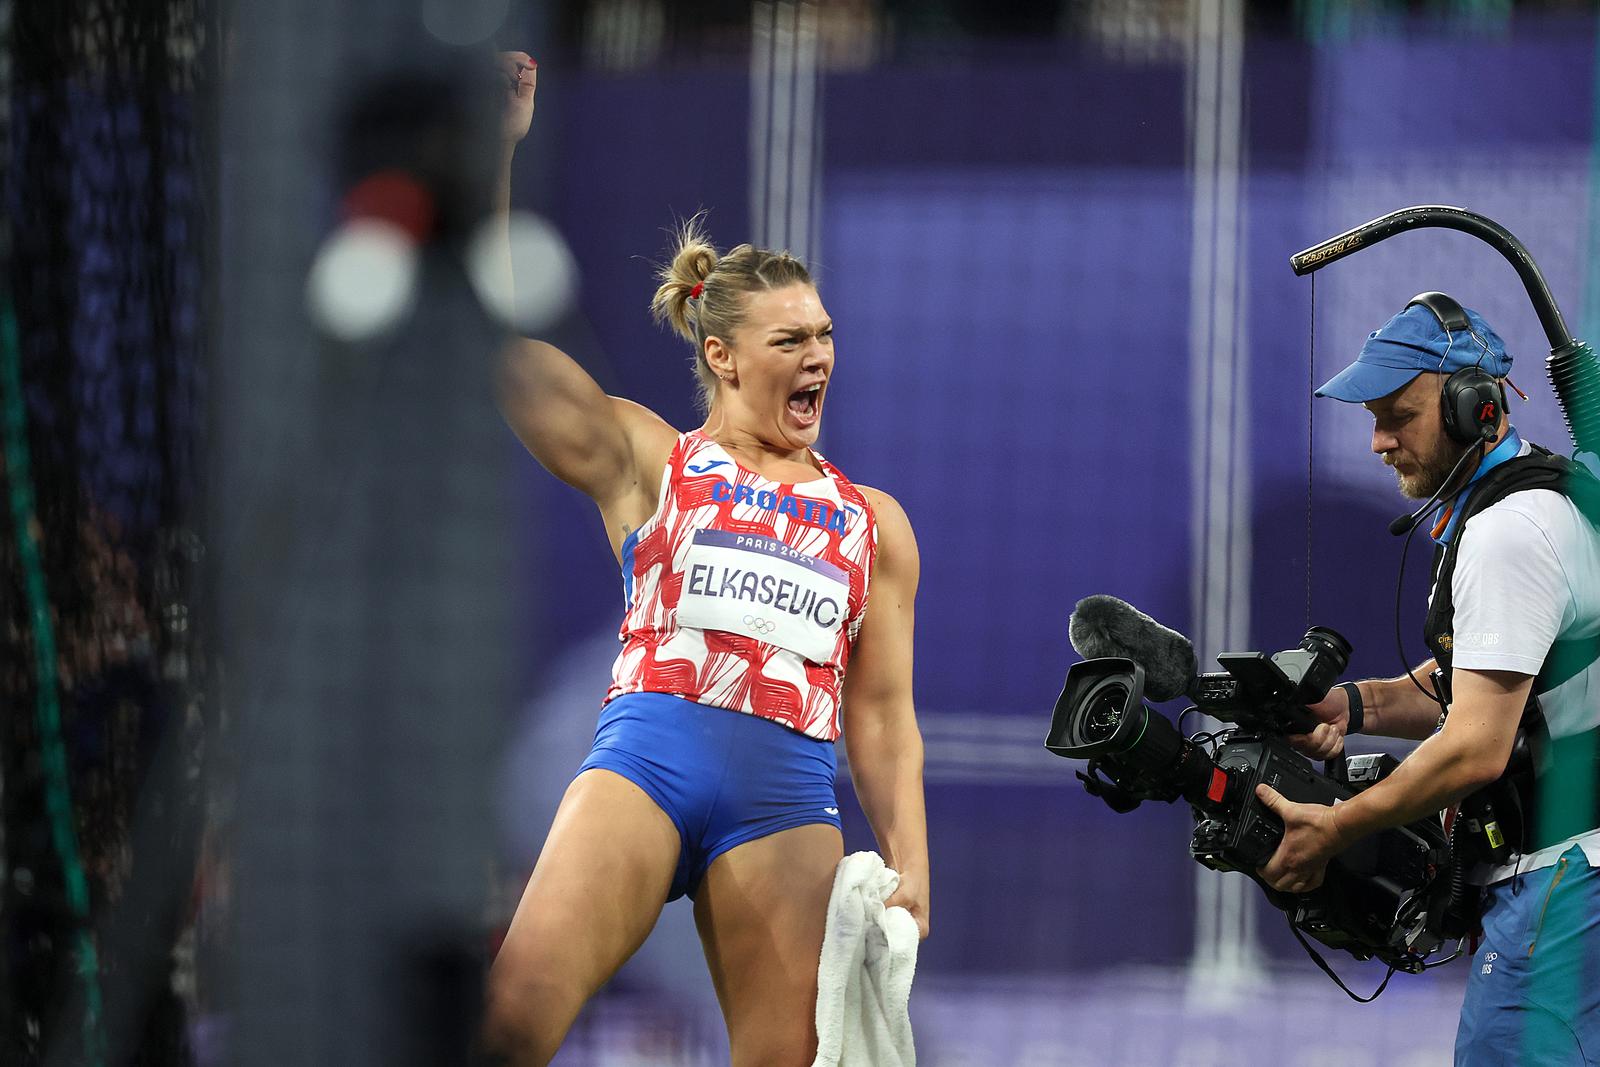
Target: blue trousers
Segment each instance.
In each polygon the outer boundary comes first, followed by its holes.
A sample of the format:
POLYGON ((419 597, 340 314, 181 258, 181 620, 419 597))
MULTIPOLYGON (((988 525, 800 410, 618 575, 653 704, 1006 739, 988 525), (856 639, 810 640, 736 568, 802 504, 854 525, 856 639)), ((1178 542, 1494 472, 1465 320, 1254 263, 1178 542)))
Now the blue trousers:
POLYGON ((1574 845, 1552 866, 1490 886, 1483 921, 1484 937, 1471 965, 1455 1047, 1455 1067, 1572 1067, 1600 1065, 1600 870, 1591 867, 1581 849, 1574 845))

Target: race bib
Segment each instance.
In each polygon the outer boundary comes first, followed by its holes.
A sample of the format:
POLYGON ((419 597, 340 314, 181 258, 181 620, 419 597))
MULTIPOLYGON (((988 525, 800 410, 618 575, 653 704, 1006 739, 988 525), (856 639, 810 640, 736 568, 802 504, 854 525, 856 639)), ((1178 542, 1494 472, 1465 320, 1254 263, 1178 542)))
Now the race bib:
POLYGON ((685 580, 676 615, 680 624, 741 634, 787 649, 817 663, 831 659, 847 612, 849 585, 847 573, 835 564, 806 555, 774 538, 715 530, 696 531, 684 567, 685 580))

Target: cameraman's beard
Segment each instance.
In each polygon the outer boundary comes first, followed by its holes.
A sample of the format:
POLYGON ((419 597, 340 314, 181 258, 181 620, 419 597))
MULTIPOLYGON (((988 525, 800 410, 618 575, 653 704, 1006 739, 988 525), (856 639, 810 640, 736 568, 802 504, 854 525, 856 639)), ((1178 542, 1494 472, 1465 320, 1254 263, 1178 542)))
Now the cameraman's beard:
POLYGON ((1444 486, 1446 480, 1465 451, 1472 446, 1461 446, 1446 436, 1441 435, 1438 445, 1429 455, 1419 458, 1417 472, 1409 474, 1396 473, 1400 489, 1407 497, 1420 500, 1430 498, 1444 486))

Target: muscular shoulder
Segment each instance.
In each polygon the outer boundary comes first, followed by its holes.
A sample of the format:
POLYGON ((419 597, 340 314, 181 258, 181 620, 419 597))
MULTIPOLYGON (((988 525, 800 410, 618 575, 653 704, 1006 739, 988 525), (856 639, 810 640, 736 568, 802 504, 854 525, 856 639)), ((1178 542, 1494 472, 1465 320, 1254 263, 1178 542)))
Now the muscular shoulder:
POLYGON ((636 463, 645 471, 658 473, 664 467, 679 436, 679 431, 650 409, 633 401, 619 397, 610 397, 612 408, 627 437, 636 463))
POLYGON ((887 492, 868 486, 857 484, 856 488, 863 494, 872 510, 878 533, 878 556, 881 565, 911 574, 913 582, 920 568, 920 556, 914 533, 909 519, 900 503, 887 492))
POLYGON ((885 491, 857 483, 856 488, 863 494, 872 510, 873 516, 879 527, 880 540, 886 537, 896 537, 903 536, 914 540, 909 519, 900 503, 892 496, 885 491))
POLYGON ((679 435, 675 429, 648 408, 621 397, 608 397, 614 417, 622 430, 627 450, 627 462, 605 489, 592 494, 605 514, 637 528, 656 509, 659 484, 679 435))

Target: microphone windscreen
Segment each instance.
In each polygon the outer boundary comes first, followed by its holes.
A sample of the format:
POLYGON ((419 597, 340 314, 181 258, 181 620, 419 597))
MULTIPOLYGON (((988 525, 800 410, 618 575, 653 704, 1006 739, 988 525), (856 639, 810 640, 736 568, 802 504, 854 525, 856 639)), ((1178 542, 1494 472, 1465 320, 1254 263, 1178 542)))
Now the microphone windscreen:
POLYGON ((1184 694, 1198 674, 1196 654, 1191 643, 1181 634, 1162 625, 1124 601, 1107 595, 1093 595, 1078 602, 1069 620, 1069 636, 1074 649, 1085 658, 1115 657, 1132 659, 1145 669, 1146 695, 1153 701, 1162 702, 1184 694))

